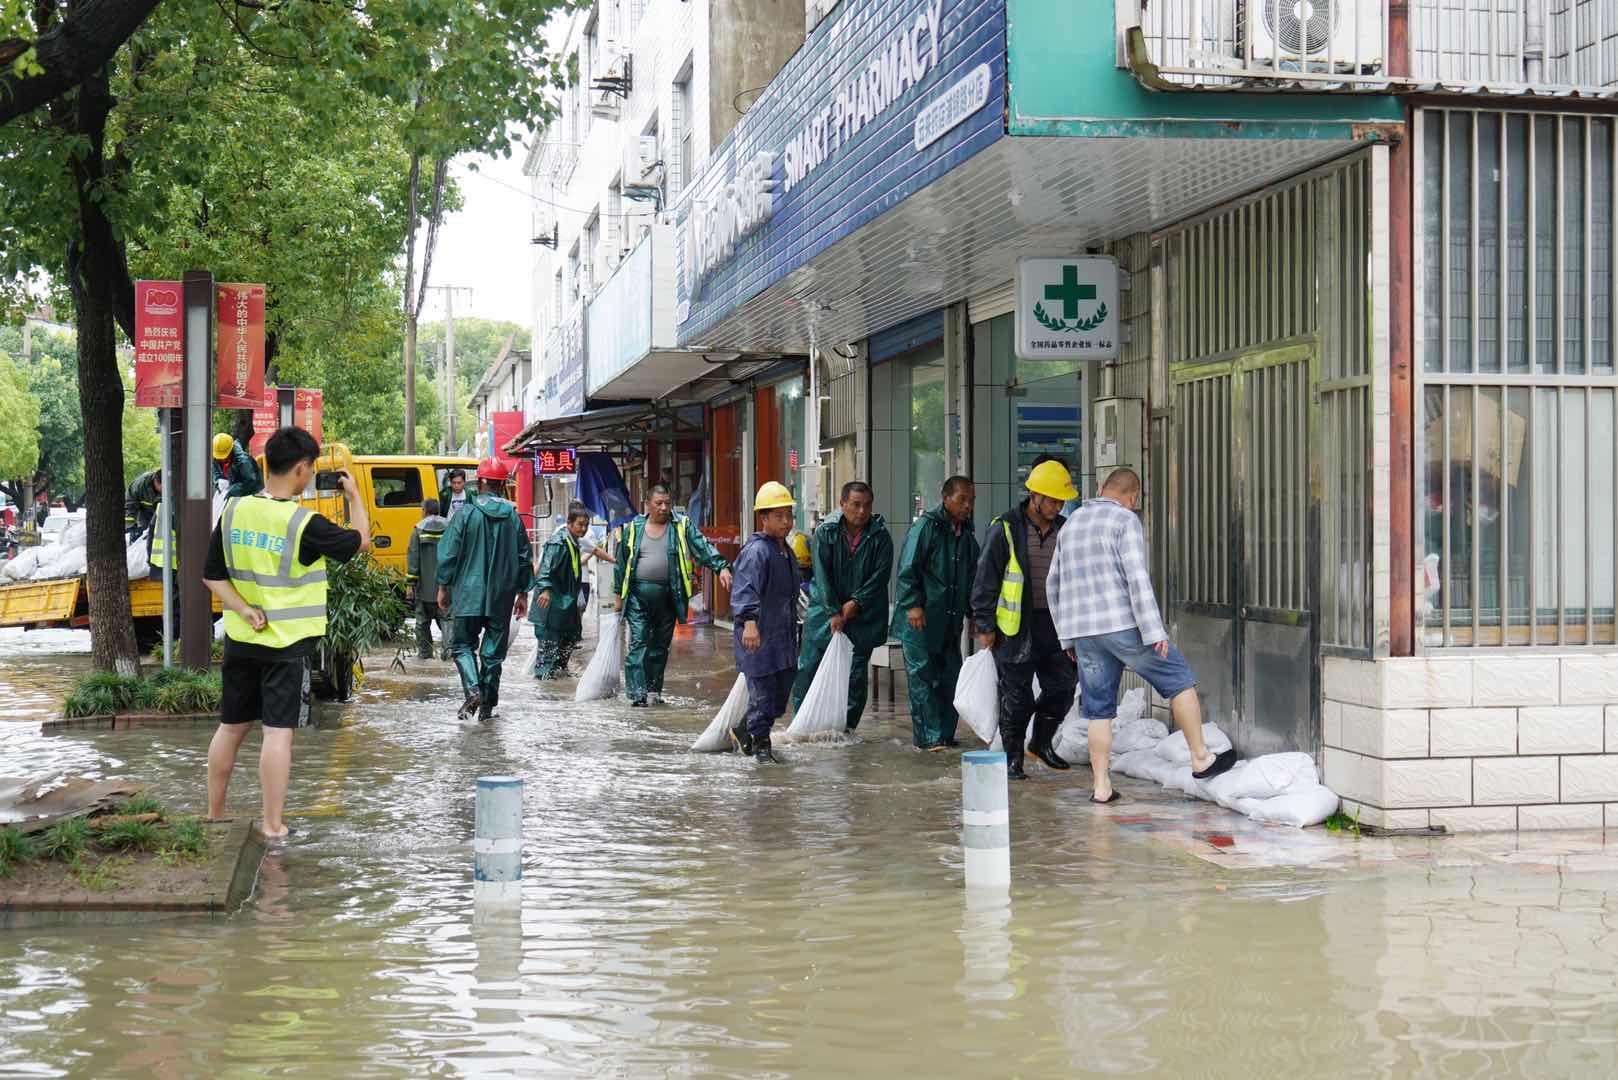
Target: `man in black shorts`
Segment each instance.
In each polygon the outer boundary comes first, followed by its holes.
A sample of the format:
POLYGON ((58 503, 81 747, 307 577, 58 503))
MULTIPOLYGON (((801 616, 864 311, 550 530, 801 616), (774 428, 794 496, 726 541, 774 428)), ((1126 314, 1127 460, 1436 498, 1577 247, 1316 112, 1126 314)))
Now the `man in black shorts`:
POLYGON ((270 437, 264 449, 268 478, 260 494, 229 499, 212 536, 204 571, 205 584, 222 603, 225 634, 221 722, 209 746, 208 777, 209 819, 224 818, 226 796, 237 752, 255 719, 264 726, 260 760, 264 835, 273 840, 289 835, 283 815, 290 774, 293 730, 309 724, 310 658, 326 626, 326 559, 344 562, 370 547, 368 511, 352 476, 339 474, 353 529, 340 527, 297 501, 310 484, 320 448, 311 435, 297 427, 282 427, 270 437))

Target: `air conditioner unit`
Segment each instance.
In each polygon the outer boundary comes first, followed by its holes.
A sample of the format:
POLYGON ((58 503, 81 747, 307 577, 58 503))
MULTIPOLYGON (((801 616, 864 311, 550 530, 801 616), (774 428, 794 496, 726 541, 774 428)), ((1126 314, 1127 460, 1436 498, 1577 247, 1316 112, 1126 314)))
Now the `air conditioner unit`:
POLYGON ((553 207, 538 204, 531 210, 531 243, 555 248, 557 240, 555 211, 553 207))
POLYGON ((619 96, 614 92, 606 90, 597 89, 590 92, 590 112, 593 117, 609 120, 617 120, 621 114, 621 102, 619 96))
POLYGON ((654 135, 641 135, 636 142, 636 175, 643 179, 649 178, 662 167, 658 136, 654 135))
POLYGON ((1247 64, 1286 70, 1345 74, 1373 74, 1385 69, 1382 50, 1385 4, 1382 0, 1235 0, 1235 57, 1247 64))

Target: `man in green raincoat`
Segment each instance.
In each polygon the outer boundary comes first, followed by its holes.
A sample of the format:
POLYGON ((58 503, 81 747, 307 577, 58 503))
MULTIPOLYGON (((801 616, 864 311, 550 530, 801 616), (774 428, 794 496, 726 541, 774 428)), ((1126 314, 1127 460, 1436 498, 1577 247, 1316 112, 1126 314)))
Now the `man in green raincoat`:
POLYGON ((812 550, 814 573, 810 603, 803 627, 803 635, 792 699, 795 710, 801 705, 834 632, 844 632, 853 648, 853 663, 849 684, 846 730, 855 731, 867 700, 868 671, 871 651, 886 642, 888 634, 887 592, 893 563, 893 544, 882 516, 872 514, 873 494, 869 484, 852 480, 841 489, 839 514, 826 519, 815 529, 812 550))
POLYGON ((649 695, 656 695, 660 704, 663 681, 675 624, 685 621, 687 606, 697 582, 696 566, 718 572, 721 583, 729 589, 732 575, 725 560, 684 516, 673 514, 671 492, 661 482, 650 489, 647 513, 636 517, 625 529, 623 554, 617 559, 614 577, 614 593, 618 597, 629 632, 624 671, 624 688, 633 706, 647 707, 649 695))
POLYGON ((451 521, 439 544, 437 602, 453 619, 451 657, 458 669, 465 697, 459 715, 463 721, 475 714, 481 722, 490 719, 497 704, 502 665, 510 644, 509 621, 525 616, 533 572, 528 536, 514 505, 502 497, 508 470, 497 458, 481 462, 478 469, 479 491, 451 521))
POLYGON ((962 662, 959 646, 963 620, 970 612, 970 594, 980 550, 971 521, 975 497, 974 483, 964 476, 952 476, 943 483, 941 505, 925 511, 910 529, 899 565, 891 632, 900 639, 907 673, 914 744, 923 750, 940 751, 958 745, 954 737, 958 719, 953 704, 955 686, 962 662))
POLYGON ((529 621, 534 627, 537 645, 533 675, 539 679, 563 677, 568 674, 568 662, 582 635, 582 621, 578 603, 581 580, 581 551, 579 540, 589 528, 591 511, 581 503, 573 502, 569 507, 566 526, 553 533, 542 549, 533 600, 530 605, 529 621))

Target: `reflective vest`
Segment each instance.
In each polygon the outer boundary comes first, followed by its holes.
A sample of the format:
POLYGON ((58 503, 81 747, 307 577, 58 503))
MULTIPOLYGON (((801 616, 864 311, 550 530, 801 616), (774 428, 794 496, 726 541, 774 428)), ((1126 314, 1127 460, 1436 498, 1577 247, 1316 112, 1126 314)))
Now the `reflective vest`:
MULTIPOLYGON (((687 519, 677 517, 672 519, 672 526, 675 533, 677 561, 687 597, 692 596, 692 582, 693 570, 687 544, 686 531, 687 519)), ((632 522, 629 528, 626 547, 626 571, 623 575, 620 591, 621 598, 627 598, 643 535, 638 522, 632 522)))
MULTIPOLYGON (((173 541, 173 530, 164 530, 159 527, 160 523, 154 519, 150 542, 148 559, 150 567, 161 570, 168 563, 167 553, 169 544, 173 541)), ((178 569, 178 559, 177 554, 173 566, 178 569)))
POLYGON ((269 621, 264 630, 255 632, 244 618, 227 609, 223 617, 226 635, 239 642, 274 648, 286 648, 305 639, 324 635, 326 624, 327 572, 324 560, 309 568, 299 564, 297 554, 304 530, 312 516, 310 511, 294 502, 277 500, 261 494, 227 500, 220 522, 224 553, 231 583, 246 602, 263 610, 269 621))
POLYGON ((564 531, 562 537, 564 544, 568 549, 571 557, 571 562, 575 583, 580 579, 580 550, 578 545, 571 534, 564 531))
POLYGON ((996 608, 996 626, 1007 637, 1015 636, 1020 630, 1024 579, 1024 575, 1015 553, 1015 549, 1008 523, 1002 518, 1001 523, 1008 546, 1008 562, 1003 576, 996 608))

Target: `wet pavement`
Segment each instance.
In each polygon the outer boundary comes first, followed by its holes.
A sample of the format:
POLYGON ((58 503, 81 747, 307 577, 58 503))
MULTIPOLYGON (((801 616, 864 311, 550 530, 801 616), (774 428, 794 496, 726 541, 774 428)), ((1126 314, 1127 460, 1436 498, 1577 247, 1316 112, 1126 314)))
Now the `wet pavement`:
MULTIPOLYGON (((958 760, 909 750, 908 718, 881 701, 852 746, 786 747, 789 766, 763 770, 733 756, 687 752, 731 683, 726 638, 686 629, 675 648, 667 707, 633 711, 622 700, 574 705, 571 682, 535 685, 520 668, 529 638, 518 644, 499 718, 484 728, 458 725, 449 666, 412 661, 405 675, 373 671, 356 704, 323 713, 320 730, 299 733, 290 802, 304 835, 265 862, 254 900, 224 921, 0 933, 0 1076, 1016 1076, 1611 1076, 1618 1067, 1618 854, 1599 833, 1376 840, 1269 827, 1126 780, 1129 802, 1102 809, 1086 802, 1088 771, 1045 772, 1012 790, 1013 886, 1009 896, 970 897, 961 888, 958 760), (505 771, 525 778, 525 890, 520 920, 475 914, 470 877, 474 777, 505 771)), ((68 634, 58 643, 0 640, 0 773, 60 767, 91 775, 141 777, 178 809, 201 809, 207 725, 41 735, 37 725, 87 663, 68 634)), ((244 749, 231 800, 246 815, 257 806, 255 735, 244 749)))

